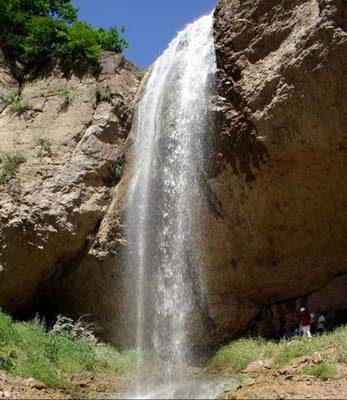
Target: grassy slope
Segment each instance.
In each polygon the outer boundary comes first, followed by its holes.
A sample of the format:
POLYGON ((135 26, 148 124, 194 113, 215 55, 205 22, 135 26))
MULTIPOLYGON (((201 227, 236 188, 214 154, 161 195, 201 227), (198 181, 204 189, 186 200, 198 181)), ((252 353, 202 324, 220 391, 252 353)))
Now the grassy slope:
MULTIPOLYGON (((91 372, 89 373, 115 374, 123 376, 133 371, 136 363, 136 354, 132 352, 122 354, 113 347, 105 344, 96 344, 83 340, 75 340, 69 337, 46 332, 42 324, 38 321, 34 321, 23 323, 13 321, 8 315, 0 312, 0 368, 16 376, 26 378, 33 377, 45 383, 50 387, 63 387, 68 385, 68 378, 70 374, 91 372)), ((246 368, 250 363, 260 360, 272 360, 274 366, 281 367, 302 356, 310 356, 318 352, 322 358, 322 362, 316 365, 307 366, 302 372, 322 380, 334 378, 336 374, 335 364, 347 364, 347 327, 341 327, 331 333, 321 336, 315 336, 311 340, 304 338, 297 338, 285 343, 278 343, 261 339, 241 339, 221 348, 209 363, 209 367, 218 373, 222 371, 237 374, 246 368)))
POLYGON ((322 362, 318 365, 306 367, 302 372, 305 374, 314 376, 319 379, 324 380, 336 377, 336 364, 347 364, 347 327, 341 327, 331 333, 320 336, 316 336, 311 339, 303 338, 297 338, 288 342, 278 343, 261 339, 241 339, 221 348, 211 360, 209 364, 210 368, 216 371, 226 371, 232 374, 240 372, 246 368, 250 363, 261 360, 272 360, 274 366, 281 367, 302 356, 311 356, 317 352, 322 358, 322 362))
POLYGON ((7 315, 0 311, 0 368, 16 376, 27 378, 32 377, 41 381, 51 387, 63 387, 68 385, 68 374, 89 372, 124 375, 133 369, 136 361, 136 354, 132 352, 121 354, 111 346, 103 344, 96 344, 83 340, 74 340, 68 337, 46 332, 42 324, 38 321, 23 323, 15 322, 7 315))

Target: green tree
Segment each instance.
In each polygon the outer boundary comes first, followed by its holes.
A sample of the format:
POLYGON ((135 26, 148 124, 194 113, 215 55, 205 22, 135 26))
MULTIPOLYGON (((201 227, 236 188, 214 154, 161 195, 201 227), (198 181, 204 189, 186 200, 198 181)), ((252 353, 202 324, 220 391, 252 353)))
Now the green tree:
POLYGON ((101 53, 102 49, 98 43, 98 37, 95 30, 89 24, 82 22, 76 22, 70 26, 67 31, 60 31, 59 38, 63 43, 56 48, 55 54, 64 66, 71 66, 77 62, 82 63, 87 62, 94 65, 98 60, 101 53))
POLYGON ((124 26, 119 30, 115 26, 106 31, 104 29, 100 29, 97 31, 98 37, 98 42, 102 49, 110 51, 114 51, 120 54, 124 49, 128 47, 128 43, 121 35, 125 30, 124 26))
POLYGON ((20 49, 19 61, 31 68, 36 66, 41 67, 52 60, 60 47, 64 44, 64 40, 62 36, 63 31, 67 34, 67 27, 63 22, 49 17, 41 16, 35 16, 28 22, 27 27, 28 33, 23 38, 20 49))
POLYGON ((108 30, 94 28, 88 24, 77 20, 77 9, 71 4, 71 0, 0 0, 1 11, 0 16, 0 44, 6 53, 23 64, 27 70, 39 69, 49 62, 58 62, 67 67, 71 67, 76 63, 82 63, 96 64, 102 50, 110 50, 120 53, 129 45, 121 35, 125 30, 118 30, 115 26, 108 30))

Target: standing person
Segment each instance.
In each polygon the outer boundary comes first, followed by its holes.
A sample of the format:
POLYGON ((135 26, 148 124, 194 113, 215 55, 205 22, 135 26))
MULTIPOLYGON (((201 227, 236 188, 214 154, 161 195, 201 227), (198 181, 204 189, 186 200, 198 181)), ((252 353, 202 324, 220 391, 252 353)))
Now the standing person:
POLYGON ((281 342, 285 342, 288 340, 290 333, 290 331, 289 326, 285 320, 281 320, 283 321, 280 321, 280 327, 279 331, 280 339, 281 342))
POLYGON ((299 324, 295 323, 293 327, 292 328, 292 337, 296 337, 300 335, 300 328, 299 324))
POLYGON ((326 329, 325 325, 326 321, 324 314, 321 312, 319 312, 318 315, 318 319, 317 330, 319 334, 323 334, 326 330, 326 329))
POLYGON ((311 334, 315 334, 316 332, 316 316, 312 311, 310 314, 310 326, 311 334))
POLYGON ((300 310, 300 313, 299 318, 301 329, 302 327, 303 336, 306 336, 310 338, 312 337, 310 329, 311 325, 311 320, 309 311, 304 307, 303 306, 300 310))

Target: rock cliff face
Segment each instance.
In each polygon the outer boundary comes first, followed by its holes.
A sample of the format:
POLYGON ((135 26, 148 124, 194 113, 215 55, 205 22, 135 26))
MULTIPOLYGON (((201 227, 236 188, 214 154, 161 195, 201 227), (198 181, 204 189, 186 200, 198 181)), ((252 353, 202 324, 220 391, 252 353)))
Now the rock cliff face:
MULTIPOLYGON (((248 330, 271 335, 285 315, 293 315, 300 304, 327 311, 332 318, 347 309, 346 283, 347 275, 347 68, 347 2, 342 0, 221 0, 215 12, 215 41, 218 65, 217 91, 212 112, 216 121, 213 152, 208 153, 208 168, 203 180, 205 195, 202 211, 206 225, 205 264, 202 274, 204 298, 196 333, 198 342, 210 345, 225 341, 248 330)), ((129 318, 124 312, 124 305, 133 294, 124 291, 123 228, 127 189, 132 167, 131 150, 133 135, 127 137, 132 114, 130 109, 140 79, 133 67, 122 58, 104 55, 101 73, 97 79, 91 75, 64 77, 58 72, 20 87, 12 77, 4 62, 0 60, 0 96, 8 98, 17 89, 30 106, 21 116, 11 112, 11 105, 2 106, 0 118, 0 147, 3 155, 21 151, 25 159, 16 175, 0 186, 0 304, 12 312, 24 312, 48 304, 49 308, 76 315, 90 313, 96 317, 106 338, 119 341, 129 327, 129 318), (96 102, 96 84, 113 92, 112 101, 96 102), (122 180, 113 190, 109 188, 119 180, 123 162, 126 166, 122 180)))
MULTIPOLYGON (((197 341, 208 345, 227 340, 248 330, 271 335, 276 331, 280 320, 287 315, 294 319, 298 305, 304 304, 327 311, 332 318, 347 306, 345 283, 347 268, 346 234, 347 230, 347 179, 345 174, 347 159, 347 75, 346 71, 347 49, 346 16, 347 6, 344 1, 221 0, 215 12, 215 40, 218 63, 217 92, 214 109, 216 123, 214 151, 208 155, 209 167, 204 182, 206 196, 202 210, 206 225, 205 262, 203 273, 203 290, 206 294, 194 334, 197 341)), ((131 145, 133 138, 128 138, 127 169, 124 178, 116 190, 115 197, 94 243, 78 267, 59 289, 72 295, 64 298, 71 309, 97 314, 108 336, 119 340, 118 333, 127 329, 129 321, 124 315, 123 307, 129 293, 123 292, 123 272, 122 249, 126 243, 122 241, 122 219, 126 205, 126 192, 131 171, 131 145), (83 294, 90 291, 101 294, 96 302, 91 296, 86 300, 83 294)))
POLYGON ((105 53, 102 58, 100 71, 96 76, 91 72, 85 71, 79 76, 73 73, 68 77, 58 70, 20 86, 13 77, 4 59, 0 59, 0 143, 1 157, 0 172, 1 176, 0 193, 0 303, 2 307, 18 315, 50 309, 49 294, 52 288, 80 256, 97 229, 111 201, 111 187, 115 185, 122 162, 123 146, 130 127, 132 115, 132 103, 139 81, 139 75, 136 69, 122 57, 111 53, 105 53))
POLYGON ((257 330, 263 330, 268 325, 261 322, 264 318, 276 323, 287 314, 295 315, 295 303, 306 303, 314 309, 320 307, 331 313, 346 306, 345 275, 347 271, 346 231, 347 227, 347 180, 346 176, 347 154, 347 75, 346 71, 347 49, 347 2, 340 0, 253 0, 247 1, 221 0, 215 12, 215 35, 218 64, 219 124, 215 173, 210 182, 220 208, 220 219, 208 214, 210 237, 208 244, 210 262, 207 274, 210 291, 211 311, 222 333, 239 333, 253 320, 257 330), (233 322, 234 302, 241 306, 243 318, 233 322), (327 295, 333 290, 336 296, 327 295))

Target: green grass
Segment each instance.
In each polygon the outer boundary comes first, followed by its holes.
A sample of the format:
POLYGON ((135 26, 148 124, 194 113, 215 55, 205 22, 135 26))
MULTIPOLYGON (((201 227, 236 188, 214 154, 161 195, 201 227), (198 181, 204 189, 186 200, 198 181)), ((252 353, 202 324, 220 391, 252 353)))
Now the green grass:
POLYGON ((28 101, 24 99, 17 97, 10 102, 9 107, 10 111, 15 114, 19 114, 18 115, 22 114, 26 111, 30 110, 32 108, 31 107, 28 101))
POLYGON ((9 93, 6 97, 0 96, 0 106, 5 107, 9 107, 10 112, 19 115, 31 109, 31 107, 29 103, 26 99, 21 98, 21 97, 18 91, 14 91, 10 93, 9 93))
POLYGON ((324 381, 331 379, 335 379, 337 377, 338 373, 337 369, 335 366, 325 362, 322 362, 322 363, 305 367, 301 370, 303 374, 313 376, 319 380, 324 381))
POLYGON ((328 370, 330 364, 341 363, 347 363, 347 327, 342 327, 337 329, 333 332, 322 336, 315 336, 311 339, 303 338, 296 338, 284 343, 279 343, 262 339, 243 339, 237 340, 221 348, 209 362, 209 367, 216 370, 230 370, 237 373, 244 369, 252 362, 260 360, 271 359, 275 366, 280 367, 289 363, 295 359, 304 356, 310 356, 314 353, 319 353, 322 358, 329 363, 323 365, 322 369, 328 370))
POLYGON ((16 101, 17 98, 18 100, 19 95, 18 91, 13 91, 9 93, 8 92, 7 96, 0 96, 0 106, 5 107, 9 106, 12 103, 16 101))
POLYGON ((16 376, 27 378, 32 377, 41 381, 51 387, 68 387, 68 374, 91 372, 91 373, 104 373, 124 375, 131 372, 136 364, 136 354, 132 352, 122 354, 110 345, 93 343, 85 339, 75 340, 67 336, 51 333, 47 333, 43 325, 37 320, 23 323, 13 321, 10 316, 0 312, 0 368, 16 376))
POLYGON ((241 339, 235 341, 228 345, 221 348, 208 364, 211 368, 219 370, 225 368, 230 369, 235 372, 239 372, 246 368, 251 362, 265 358, 270 354, 274 343, 266 341, 262 339, 241 339))
POLYGON ((20 164, 25 163, 25 158, 21 153, 17 152, 4 152, 0 154, 0 184, 3 184, 15 177, 18 172, 20 164))

